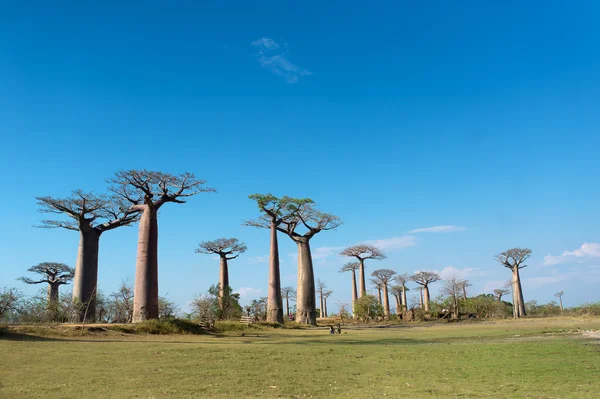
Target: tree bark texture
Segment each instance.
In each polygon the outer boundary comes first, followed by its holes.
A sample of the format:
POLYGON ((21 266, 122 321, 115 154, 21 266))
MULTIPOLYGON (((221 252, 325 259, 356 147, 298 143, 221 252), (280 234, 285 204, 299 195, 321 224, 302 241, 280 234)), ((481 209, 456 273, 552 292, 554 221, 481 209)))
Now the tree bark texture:
POLYGON ((407 297, 405 288, 403 286, 402 295, 402 308, 403 312, 406 312, 408 310, 407 305, 407 297))
POLYGON ((157 211, 159 210, 152 206, 145 205, 143 213, 140 220, 138 242, 138 248, 136 264, 136 276, 134 292, 134 301, 133 322, 140 322, 149 319, 154 319, 158 318, 158 234, 157 211))
POLYGON ((75 322, 82 322, 85 316, 86 320, 93 322, 96 318, 95 312, 96 308, 96 295, 98 275, 99 240, 101 233, 97 230, 92 228, 87 231, 80 231, 80 239, 76 264, 76 270, 73 282, 73 292, 72 297, 76 307, 75 322))
POLYGON ((359 259, 360 267, 359 277, 360 279, 360 287, 359 298, 365 295, 366 295, 366 282, 365 278, 364 261, 363 259, 359 259))
POLYGON ((225 293, 227 291, 227 287, 229 287, 228 263, 227 260, 226 255, 220 255, 220 268, 219 291, 219 305, 221 310, 223 310, 223 306, 225 293))
POLYGON ((428 285, 425 285, 423 291, 423 298, 424 308, 425 312, 429 312, 429 308, 430 296, 428 285))
MULTIPOLYGON (((284 323, 281 289, 280 270, 278 246, 277 228, 275 221, 272 220, 270 230, 271 234, 270 241, 270 252, 269 275, 268 297, 267 306, 267 322, 284 323)), ((289 303, 288 305, 288 316, 289 314, 289 303)))
POLYGON ((384 284, 383 287, 383 293, 384 299, 383 297, 384 303, 384 310, 385 318, 388 319, 390 318, 390 313, 389 300, 388 289, 387 284, 384 284))
POLYGON ((297 288, 297 303, 296 321, 306 324, 316 325, 316 301, 314 277, 313 265, 309 242, 306 238, 297 242, 298 248, 298 265, 297 288))
POLYGON ((378 302, 381 306, 382 304, 382 297, 381 288, 378 288, 378 302))
POLYGON ((513 317, 518 318, 526 316, 525 308, 523 298, 520 280, 519 269, 516 267, 512 267, 512 283, 513 305, 513 317))
POLYGON ((319 317, 322 318, 324 317, 324 302, 322 294, 320 294, 320 302, 319 317))
POLYGON ((327 298, 324 298, 324 317, 328 317, 327 306, 327 298))
POLYGON ((400 300, 400 296, 394 293, 394 295, 396 303, 396 314, 399 315, 402 313, 402 309, 400 300))
POLYGON ((354 307, 355 303, 358 298, 357 289, 356 277, 355 270, 352 270, 352 314, 354 318, 354 307))

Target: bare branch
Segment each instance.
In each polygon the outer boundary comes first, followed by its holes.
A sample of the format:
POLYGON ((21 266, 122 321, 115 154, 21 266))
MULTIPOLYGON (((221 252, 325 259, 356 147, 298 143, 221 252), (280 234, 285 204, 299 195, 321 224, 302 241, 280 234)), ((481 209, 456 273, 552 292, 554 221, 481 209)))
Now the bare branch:
POLYGON ((495 259, 504 266, 512 270, 525 268, 527 266, 523 263, 528 259, 529 259, 532 253, 531 249, 527 248, 512 248, 495 256, 495 259))
POLYGON ((381 269, 373 271, 371 275, 374 277, 384 285, 387 285, 388 283, 396 273, 396 272, 390 269, 381 269))
POLYGON ((410 277, 411 280, 424 287, 427 287, 429 284, 440 280, 441 278, 439 274, 434 272, 420 271, 410 277))
POLYGON ((385 253, 377 247, 373 245, 364 244, 360 244, 345 248, 340 254, 341 256, 355 257, 360 260, 370 259, 381 260, 387 257, 385 253))
POLYGON ((350 262, 348 263, 347 263, 341 268, 339 272, 355 271, 359 269, 360 267, 360 263, 358 262, 350 262))
POLYGON ((247 250, 247 247, 245 243, 241 242, 236 238, 221 238, 211 241, 205 241, 200 243, 198 248, 194 251, 197 253, 206 254, 217 254, 225 257, 228 259, 234 259, 247 250), (226 256, 231 255, 233 256, 226 256))

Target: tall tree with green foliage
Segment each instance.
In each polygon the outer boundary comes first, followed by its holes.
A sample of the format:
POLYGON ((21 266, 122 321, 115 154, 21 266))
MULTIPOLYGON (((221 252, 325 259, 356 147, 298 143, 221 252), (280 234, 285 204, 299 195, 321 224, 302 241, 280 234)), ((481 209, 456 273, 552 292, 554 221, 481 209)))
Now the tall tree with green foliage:
POLYGON ((281 223, 291 199, 288 197, 279 198, 269 193, 270 194, 253 194, 248 197, 252 200, 255 201, 262 215, 259 219, 245 222, 245 225, 260 228, 268 228, 270 231, 270 247, 269 270, 267 309, 267 321, 271 322, 284 323, 283 310, 281 291, 280 262, 279 257, 277 228, 281 223))
POLYGON ((316 310, 315 283, 310 241, 316 234, 339 227, 343 222, 336 216, 318 211, 314 206, 311 199, 297 199, 290 199, 281 223, 277 230, 287 235, 297 244, 298 252, 297 294, 296 299, 297 310, 295 319, 300 323, 316 325, 316 310))
POLYGON ((357 259, 359 263, 360 277, 360 284, 359 297, 360 297, 366 294, 366 287, 365 268, 364 263, 366 259, 382 260, 386 258, 385 253, 379 248, 373 245, 363 244, 348 247, 343 250, 340 255, 349 257, 353 257, 357 259))
POLYGON ((245 243, 241 242, 236 238, 220 238, 215 240, 201 242, 195 252, 203 254, 215 254, 219 256, 220 262, 220 275, 219 286, 221 290, 219 294, 219 302, 223 304, 223 299, 227 292, 226 288, 230 286, 229 282, 228 261, 236 258, 247 250, 247 247, 245 243))
POLYGON ((184 199, 202 192, 212 192, 216 190, 204 186, 205 181, 196 179, 194 174, 188 172, 178 175, 171 174, 158 171, 138 170, 124 170, 116 173, 114 177, 107 181, 112 184, 110 190, 130 204, 130 211, 141 213, 138 240, 138 247, 136 265, 136 274, 134 290, 134 307, 133 322, 139 322, 148 319, 155 319, 159 317, 158 300, 158 212, 166 203, 185 203, 184 199))
POLYGON ((513 248, 496 255, 496 260, 505 267, 511 270, 512 274, 512 278, 511 283, 512 283, 513 305, 513 314, 514 318, 518 318, 526 316, 526 311, 521 284, 520 275, 520 270, 526 267, 525 261, 530 258, 532 251, 528 248, 513 248))
POLYGON ((89 320, 95 320, 96 299, 98 272, 99 242, 101 234, 119 227, 130 225, 138 220, 138 212, 129 208, 123 200, 114 196, 99 195, 94 193, 75 190, 70 196, 62 198, 50 197, 36 197, 40 213, 64 214, 67 219, 59 219, 43 220, 40 228, 61 228, 79 232, 80 237, 74 279, 73 294, 73 301, 78 305, 76 310, 75 321, 83 321, 84 316, 89 320))

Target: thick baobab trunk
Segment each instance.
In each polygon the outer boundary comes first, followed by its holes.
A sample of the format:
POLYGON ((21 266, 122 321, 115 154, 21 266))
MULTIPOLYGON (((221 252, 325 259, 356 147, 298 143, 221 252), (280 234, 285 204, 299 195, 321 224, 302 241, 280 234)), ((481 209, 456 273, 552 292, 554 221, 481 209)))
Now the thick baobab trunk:
POLYGON ((430 298, 429 289, 427 285, 423 287, 423 298, 424 308, 425 312, 429 312, 429 306, 430 298))
POLYGON ((363 259, 359 259, 360 267, 359 277, 360 279, 360 285, 359 298, 365 295, 366 295, 366 282, 365 278, 364 261, 363 259))
POLYGON ((383 287, 383 296, 384 304, 383 302, 384 308, 384 310, 385 318, 388 319, 390 318, 390 313, 389 300, 388 289, 387 284, 384 284, 383 287))
POLYGON ((296 321, 306 324, 316 325, 316 306, 315 285, 312 259, 309 242, 308 240, 297 241, 298 249, 298 266, 297 289, 297 302, 296 321))
POLYGON ((408 310, 407 305, 407 297, 405 287, 403 287, 402 294, 402 302, 403 312, 405 312, 408 310))
POLYGON ((402 310, 400 299, 400 298, 399 294, 394 293, 393 295, 394 295, 396 303, 396 314, 399 316, 401 314, 402 310))
POLYGON ((463 299, 465 300, 467 299, 467 295, 466 286, 463 285, 462 290, 463 288, 463 299))
POLYGON ((383 305, 382 300, 382 295, 381 288, 378 287, 378 303, 381 305, 383 305))
MULTIPOLYGON (((272 220, 270 231, 271 231, 270 250, 269 279, 267 310, 267 322, 284 323, 283 312, 283 308, 281 291, 280 268, 279 262, 278 243, 276 223, 272 220)), ((288 316, 289 314, 289 303, 288 305, 288 316)))
POLYGON ((513 306, 513 314, 514 318, 519 318, 525 316, 525 310, 521 288, 520 279, 518 268, 514 268, 512 271, 512 281, 511 288, 512 286, 513 306))
POLYGON ((221 310, 223 310, 223 306, 225 294, 228 290, 229 285, 228 264, 227 260, 226 255, 220 255, 220 268, 219 291, 219 306, 221 310))
POLYGON ((289 297, 290 296, 286 295, 286 314, 288 318, 290 314, 289 309, 289 297))
POLYGON ((519 270, 520 269, 516 268, 516 278, 518 290, 519 307, 519 311, 520 317, 522 317, 526 316, 526 312, 524 299, 523 296, 519 270))
POLYGON ((320 302, 319 317, 322 318, 324 317, 324 303, 323 296, 324 295, 320 294, 320 302))
POLYGON ((324 317, 328 317, 327 306, 327 298, 324 298, 324 317))
POLYGON ((56 321, 58 317, 59 295, 59 288, 60 284, 56 283, 48 283, 47 292, 47 311, 52 320, 56 321))
POLYGON ((94 228, 87 231, 81 231, 75 274, 73 282, 73 301, 76 307, 75 321, 80 322, 84 321, 84 316, 87 321, 95 321, 96 300, 98 272, 98 261, 100 232, 94 228))
POLYGON ((352 314, 354 318, 355 316, 354 308, 355 304, 355 303, 358 298, 357 289, 356 278, 355 271, 353 268, 352 273, 352 314))
POLYGON ((158 318, 158 234, 157 209, 152 206, 146 206, 140 220, 138 242, 138 249, 136 265, 136 275, 134 291, 134 299, 133 322, 140 322, 149 319, 154 319, 158 318))

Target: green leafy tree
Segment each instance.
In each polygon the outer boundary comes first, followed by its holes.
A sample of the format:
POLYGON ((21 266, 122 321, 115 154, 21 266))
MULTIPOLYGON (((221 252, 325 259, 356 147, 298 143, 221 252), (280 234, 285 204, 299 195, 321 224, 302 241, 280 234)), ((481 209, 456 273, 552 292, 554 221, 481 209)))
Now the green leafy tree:
POLYGON ((357 299, 354 304, 354 313, 359 320, 365 321, 370 320, 374 320, 379 317, 383 317, 384 313, 383 307, 375 296, 371 295, 364 295, 357 299))

